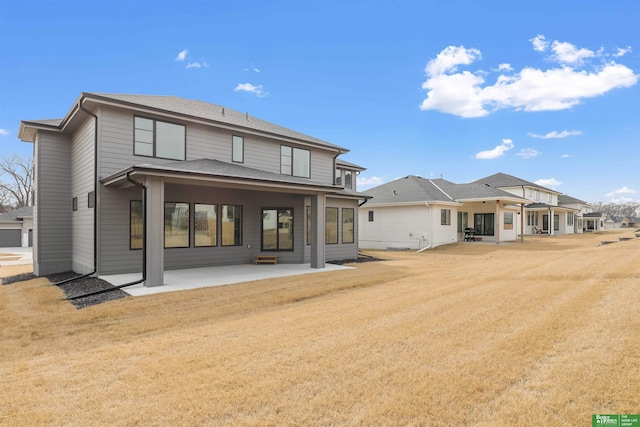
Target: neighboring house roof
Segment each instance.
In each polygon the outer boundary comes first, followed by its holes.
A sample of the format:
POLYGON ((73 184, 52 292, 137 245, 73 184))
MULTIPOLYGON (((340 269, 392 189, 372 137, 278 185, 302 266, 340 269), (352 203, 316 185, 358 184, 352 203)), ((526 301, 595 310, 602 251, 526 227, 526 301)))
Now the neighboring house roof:
POLYGON ((473 182, 478 183, 487 184, 495 188, 504 187, 512 187, 527 186, 543 190, 554 193, 559 194, 559 192, 528 181, 522 179, 514 176, 502 173, 497 173, 473 182))
POLYGON ((561 204, 583 204, 588 205, 588 203, 582 200, 575 198, 572 197, 565 194, 561 194, 559 195, 558 196, 558 203, 561 204))
POLYGON ((363 171, 367 169, 365 168, 350 162, 341 159, 337 159, 336 162, 336 166, 346 169, 356 170, 359 171, 363 171))
POLYGON ((583 217, 586 218, 600 218, 604 215, 603 214, 602 212, 594 212, 592 213, 587 213, 583 214, 583 217))
POLYGON ((27 206, 25 207, 17 208, 0 214, 0 221, 19 221, 25 218, 33 218, 33 206, 27 206))
POLYGON ((429 202, 454 203, 477 200, 503 200, 516 202, 525 200, 507 192, 481 184, 456 184, 443 179, 427 179, 417 176, 410 175, 365 191, 365 195, 373 197, 370 204, 404 204, 429 202))
POLYGON ((622 220, 622 221, 630 223, 636 223, 640 222, 640 218, 634 217, 624 217, 622 220))
POLYGON ((224 162, 214 159, 199 159, 187 161, 176 161, 160 164, 141 164, 128 167, 101 180, 104 185, 126 182, 127 174, 138 175, 183 176, 191 178, 198 177, 202 179, 213 181, 226 181, 242 182, 250 184, 281 186, 306 190, 325 191, 329 193, 362 198, 366 196, 354 191, 345 191, 342 187, 315 182, 309 179, 279 174, 224 162))
POLYGON ((71 121, 81 102, 88 101, 103 104, 114 104, 125 107, 149 110, 153 112, 182 116, 186 120, 198 119, 249 131, 255 131, 272 136, 289 138, 316 146, 338 150, 342 153, 347 153, 347 149, 290 129, 272 123, 222 106, 197 100, 192 100, 173 96, 151 95, 119 94, 83 92, 63 119, 31 120, 22 121, 19 136, 24 141, 33 142, 34 133, 26 130, 30 126, 50 126, 62 129, 71 121))

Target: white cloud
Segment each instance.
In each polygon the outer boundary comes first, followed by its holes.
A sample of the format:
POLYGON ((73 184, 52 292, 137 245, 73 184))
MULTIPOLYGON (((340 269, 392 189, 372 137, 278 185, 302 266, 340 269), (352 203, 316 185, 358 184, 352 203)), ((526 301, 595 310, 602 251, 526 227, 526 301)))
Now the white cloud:
POLYGON ((498 71, 513 71, 513 67, 508 63, 503 63, 498 65, 498 71))
POLYGON ((479 50, 471 48, 472 49, 467 49, 462 46, 458 47, 454 46, 449 46, 439 53, 436 58, 430 61, 425 68, 425 72, 430 76, 435 76, 449 72, 457 71, 457 65, 468 65, 481 58, 481 54, 479 50))
POLYGON ((534 133, 529 133, 528 135, 534 138, 546 139, 555 138, 564 138, 570 136, 575 136, 583 134, 581 131, 575 130, 570 131, 564 130, 560 132, 554 130, 543 135, 538 134, 534 133))
POLYGON ((475 156, 475 158, 480 159, 495 159, 503 156, 506 152, 514 147, 513 143, 511 139, 503 139, 502 144, 497 146, 491 150, 487 150, 478 152, 475 156))
POLYGON ((380 177, 372 176, 374 177, 366 177, 358 176, 357 179, 357 183, 358 187, 362 189, 365 187, 369 187, 376 186, 380 185, 384 183, 384 179, 380 177))
MULTIPOLYGON (((420 105, 420 110, 435 110, 467 118, 485 116, 498 109, 510 108, 519 111, 550 111, 567 109, 579 104, 586 98, 600 96, 613 89, 634 86, 637 82, 639 76, 626 66, 613 61, 588 69, 578 68, 584 58, 594 55, 593 51, 578 48, 571 44, 557 41, 553 43, 554 53, 549 59, 561 62, 556 68, 542 69, 526 67, 518 72, 506 74, 506 68, 502 69, 493 84, 485 84, 486 71, 478 70, 472 72, 468 70, 458 70, 459 66, 468 65, 481 58, 481 52, 476 49, 467 49, 462 46, 449 46, 439 53, 436 58, 428 62, 425 68, 427 79, 422 84, 422 88, 427 91, 426 97, 420 105)), ((543 35, 532 39, 536 50, 543 49, 545 41, 543 35)))
POLYGON ((554 59, 561 63, 568 64, 582 64, 584 59, 594 57, 595 53, 589 49, 583 48, 578 48, 571 43, 565 42, 553 41, 551 48, 554 52, 553 59, 554 59))
POLYGON ((176 58, 175 57, 175 61, 183 61, 185 60, 189 50, 185 49, 178 53, 178 54, 176 58))
POLYGON ((568 158, 571 156, 568 154, 563 154, 562 153, 561 158, 568 158))
POLYGON ((10 134, 11 133, 7 130, 2 128, 0 128, 0 135, 2 136, 6 136, 10 134))
POLYGON ((524 148, 526 149, 521 149, 516 155, 524 158, 525 159, 532 158, 530 157, 535 157, 541 154, 540 152, 533 148, 524 148))
POLYGON ((549 188, 554 189, 559 186, 563 184, 562 183, 554 178, 550 178, 548 179, 542 179, 535 181, 535 184, 545 187, 549 188))
POLYGON ((617 48, 616 54, 615 52, 613 55, 615 57, 621 57, 628 53, 630 53, 632 50, 630 46, 629 46, 625 48, 617 48))
POLYGON ((235 91, 244 91, 256 94, 256 96, 261 97, 265 97, 269 95, 269 92, 264 91, 262 85, 255 86, 249 83, 241 83, 243 84, 238 84, 234 90, 235 91))
POLYGON ((624 194, 636 194, 636 190, 631 189, 626 186, 623 186, 623 187, 619 189, 606 194, 606 197, 612 198, 616 198, 624 194))
POLYGON ((201 62, 195 61, 197 62, 190 62, 184 67, 187 68, 203 68, 201 67, 208 68, 209 66, 209 64, 205 62, 199 63, 201 62))
POLYGON ((544 35, 538 35, 530 40, 528 40, 532 42, 534 50, 536 51, 543 52, 546 50, 549 44, 546 40, 544 35))

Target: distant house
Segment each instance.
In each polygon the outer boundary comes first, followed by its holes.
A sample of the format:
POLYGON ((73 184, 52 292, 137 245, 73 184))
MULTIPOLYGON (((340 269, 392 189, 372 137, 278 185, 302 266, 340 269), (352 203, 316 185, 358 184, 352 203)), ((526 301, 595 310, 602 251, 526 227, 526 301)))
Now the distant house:
POLYGON ((517 224, 526 200, 502 190, 478 183, 458 184, 442 179, 429 179, 410 175, 368 190, 362 193, 372 198, 360 209, 359 228, 359 243, 362 248, 377 249, 397 248, 418 249, 431 248, 464 240, 465 236, 465 229, 472 229, 475 239, 492 242, 513 241, 520 235, 517 224))
POLYGON ((634 217, 624 217, 621 221, 621 228, 640 228, 640 218, 634 217))
POLYGON ((622 225, 621 218, 616 216, 611 216, 606 219, 605 219, 604 223, 605 229, 617 229, 621 228, 622 225))
POLYGON ((594 214, 588 203, 531 182, 503 173, 498 173, 467 184, 458 184, 442 179, 427 179, 417 176, 408 176, 368 190, 363 193, 372 198, 360 211, 360 244, 362 248, 381 249, 392 247, 415 249, 430 248, 467 239, 470 231, 476 240, 480 239, 491 242, 512 241, 525 235, 552 235, 581 233, 585 230, 602 230, 601 214, 594 214))
POLYGON ((32 247, 33 216, 33 206, 28 206, 15 209, 0 214, 0 247, 32 247))
POLYGON ((585 211, 589 211, 588 205, 583 201, 567 196, 563 196, 560 192, 508 174, 498 173, 481 179, 474 182, 492 186, 527 199, 529 203, 525 206, 525 234, 538 234, 542 233, 551 235, 580 233, 584 230, 581 221, 585 211))
POLYGON ((348 149, 218 105, 171 96, 81 93, 63 118, 51 120, 25 120, 20 123, 19 138, 34 145, 35 192, 34 225, 34 274, 42 275, 69 270, 87 274, 112 274, 144 272, 146 287, 163 285, 164 270, 251 263, 259 256, 277 256, 279 263, 309 263, 312 268, 323 268, 328 260, 356 258, 358 254, 357 222, 359 206, 367 197, 357 192, 355 176, 364 168, 339 159, 348 149))

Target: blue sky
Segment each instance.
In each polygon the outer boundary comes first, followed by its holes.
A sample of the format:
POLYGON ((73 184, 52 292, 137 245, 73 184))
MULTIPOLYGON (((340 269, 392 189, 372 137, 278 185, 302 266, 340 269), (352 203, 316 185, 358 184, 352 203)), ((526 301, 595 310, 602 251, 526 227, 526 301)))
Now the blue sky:
POLYGON ((444 178, 460 184, 502 171, 590 202, 640 201, 640 2, 636 0, 498 1, 242 1, 59 1, 0 0, 0 155, 31 154, 32 146, 17 139, 20 120, 63 117, 81 91, 174 95, 226 106, 351 149, 344 159, 368 168, 359 176, 360 190, 410 174, 444 178))

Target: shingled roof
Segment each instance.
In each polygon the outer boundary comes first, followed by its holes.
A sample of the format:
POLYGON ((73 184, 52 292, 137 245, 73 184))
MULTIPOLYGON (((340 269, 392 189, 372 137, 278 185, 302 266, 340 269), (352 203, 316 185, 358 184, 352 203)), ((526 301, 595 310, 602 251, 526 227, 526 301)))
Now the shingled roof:
POLYGON ((135 94, 121 94, 90 92, 83 92, 63 119, 25 120, 21 123, 28 125, 38 125, 56 127, 62 129, 70 120, 79 103, 83 101, 90 101, 98 103, 107 103, 120 105, 126 107, 149 110, 162 114, 170 114, 176 116, 181 116, 186 120, 204 120, 214 125, 219 124, 245 130, 258 132, 268 136, 283 137, 346 153, 348 149, 258 118, 226 107, 198 100, 188 99, 175 96, 135 94))
POLYGON ((493 199, 509 200, 514 202, 526 200, 507 192, 485 185, 476 183, 458 184, 442 179, 426 179, 419 176, 410 175, 362 192, 366 195, 372 197, 370 204, 401 204, 430 202, 453 203, 476 200, 489 200, 493 199))
POLYGON ((510 175, 503 173, 498 173, 473 181, 476 183, 486 184, 496 188, 505 187, 514 187, 527 186, 559 194, 556 190, 553 190, 523 179, 510 175))

